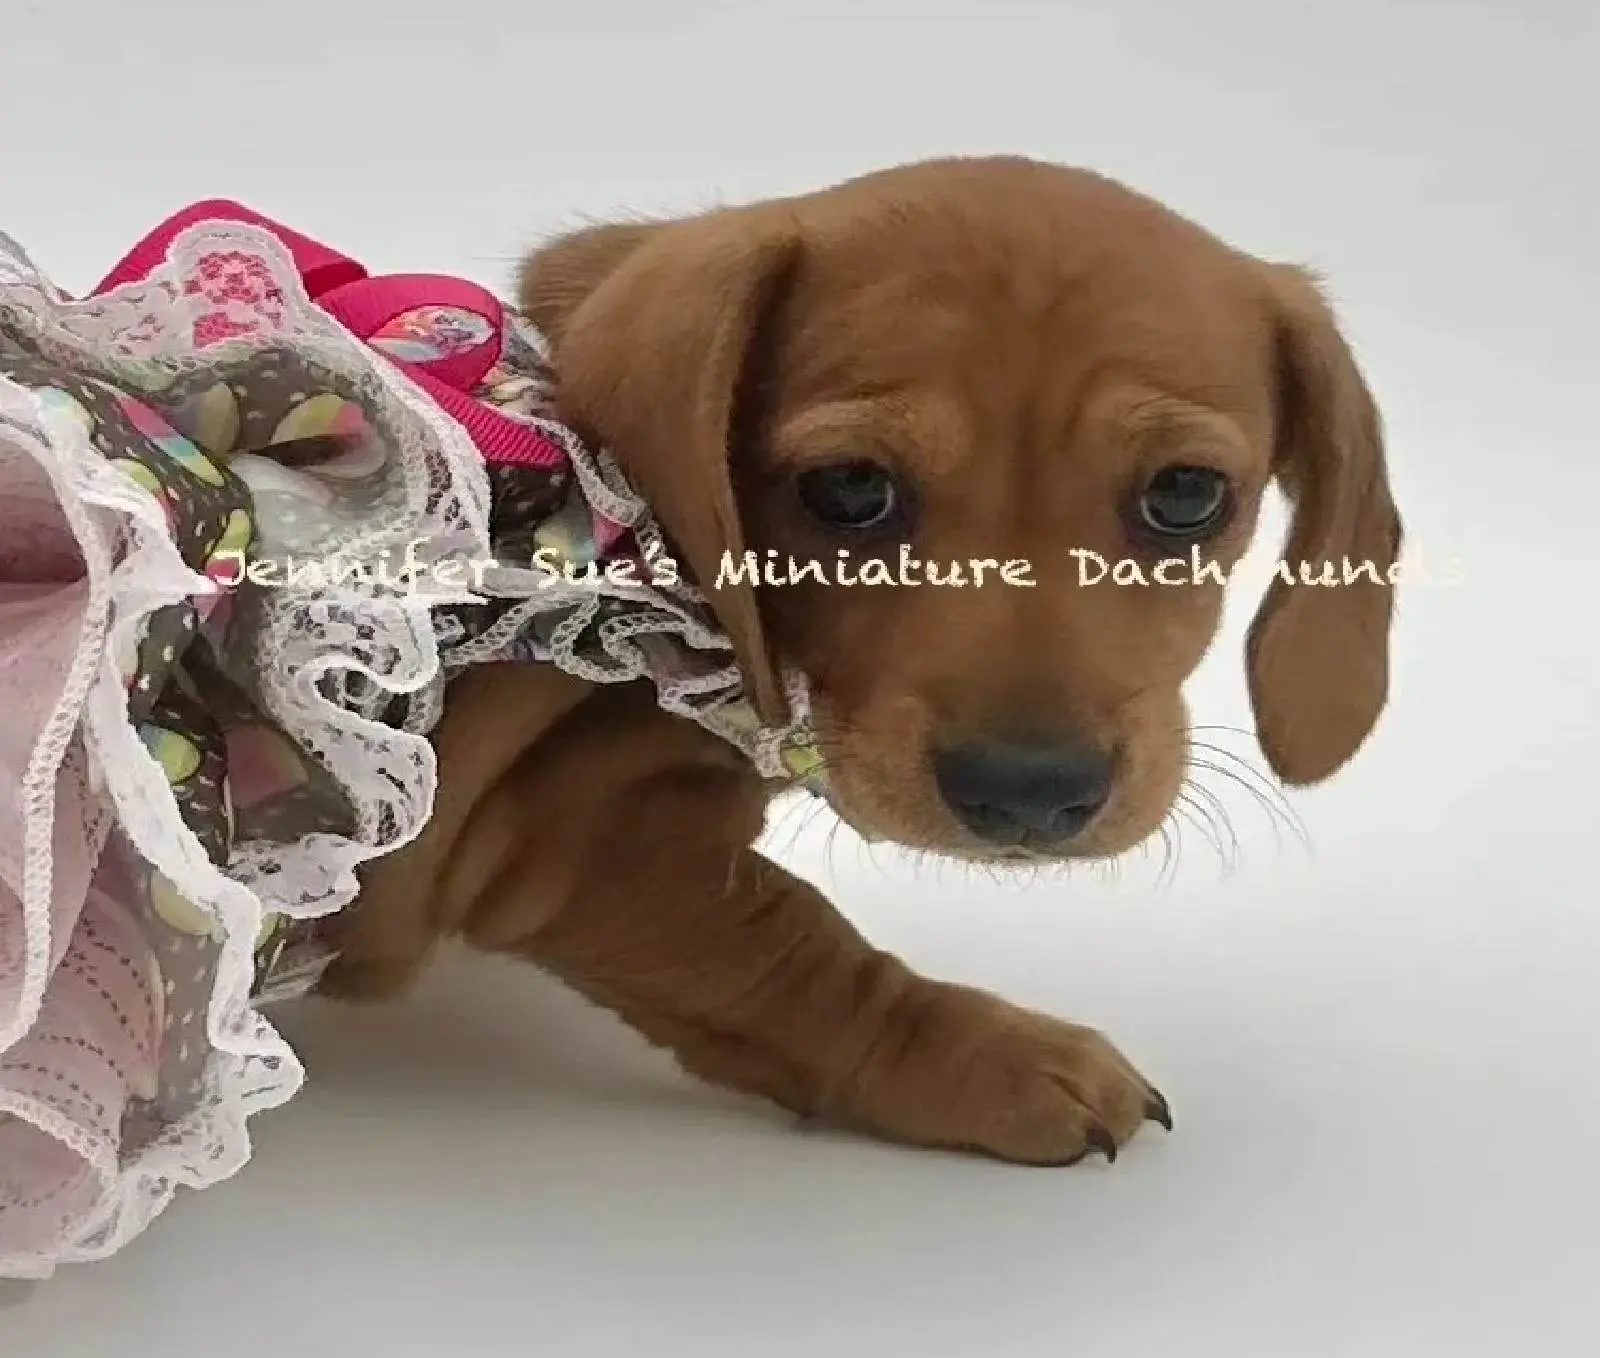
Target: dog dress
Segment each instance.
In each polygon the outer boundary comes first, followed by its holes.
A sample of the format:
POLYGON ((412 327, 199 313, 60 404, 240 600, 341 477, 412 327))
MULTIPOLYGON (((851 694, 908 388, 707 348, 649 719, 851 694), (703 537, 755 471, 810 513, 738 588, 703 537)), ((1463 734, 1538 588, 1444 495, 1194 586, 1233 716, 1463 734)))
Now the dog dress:
POLYGON ((206 1188, 248 1161, 247 1118, 294 1096, 304 1071, 260 1006, 310 989, 329 959, 318 924, 354 900, 358 864, 410 841, 431 814, 436 766, 427 741, 451 673, 488 660, 552 664, 594 682, 650 681, 663 708, 729 739, 771 781, 821 786, 801 683, 791 682, 791 727, 763 728, 704 595, 678 575, 662 536, 612 460, 556 421, 541 339, 491 294, 468 281, 429 274, 372 276, 357 262, 231 202, 188 207, 139 243, 84 300, 63 294, 12 241, 0 237, 0 789, 0 1277, 45 1278, 59 1263, 104 1258, 143 1230, 181 1188, 206 1188))

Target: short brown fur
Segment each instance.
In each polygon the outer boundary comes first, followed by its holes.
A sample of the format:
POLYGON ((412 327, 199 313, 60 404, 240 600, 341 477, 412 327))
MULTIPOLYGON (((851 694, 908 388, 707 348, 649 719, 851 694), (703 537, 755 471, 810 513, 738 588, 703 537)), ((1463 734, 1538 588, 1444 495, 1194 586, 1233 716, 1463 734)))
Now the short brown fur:
MULTIPOLYGON (((1149 550, 1128 534, 1127 497, 1165 461, 1200 458, 1230 475, 1238 491, 1235 513, 1205 554, 1228 567, 1247 549, 1262 495, 1275 479, 1295 506, 1288 561, 1370 561, 1386 572, 1401 547, 1376 407, 1314 283, 1303 271, 1246 257, 1154 202, 1096 175, 1017 159, 928 162, 873 174, 816 194, 663 223, 599 226, 534 251, 521 274, 520 301, 552 341, 563 418, 612 452, 655 510, 693 578, 710 583, 724 551, 832 559, 834 547, 797 508, 794 469, 867 451, 903 470, 919 489, 912 548, 919 561, 1028 561, 1033 588, 731 587, 709 591, 755 698, 769 717, 783 716, 782 666, 808 675, 838 811, 865 835, 969 859, 1005 857, 969 833, 938 796, 929 754, 941 742, 996 735, 1044 741, 1066 731, 1118 752, 1111 800, 1065 856, 1109 858, 1151 837, 1171 811, 1189 756, 1182 687, 1215 636, 1222 587, 1081 587, 1070 546, 1120 560, 1149 550)), ((1098 1033, 915 973, 868 943, 821 894, 754 852, 770 793, 736 752, 635 689, 596 689, 547 667, 495 667, 456 680, 436 737, 441 785, 435 817, 417 842, 370 867, 326 991, 351 998, 397 994, 445 936, 542 965, 615 1012, 701 1077, 903 1143, 978 1151, 1021 1163, 1059 1164, 1114 1151, 1166 1106, 1144 1078, 1098 1033)), ((1293 785, 1324 780, 1355 754, 1385 706, 1392 589, 1362 582, 1336 588, 1278 585, 1269 592, 1250 635, 1247 670, 1263 748, 1277 774, 1293 785)))

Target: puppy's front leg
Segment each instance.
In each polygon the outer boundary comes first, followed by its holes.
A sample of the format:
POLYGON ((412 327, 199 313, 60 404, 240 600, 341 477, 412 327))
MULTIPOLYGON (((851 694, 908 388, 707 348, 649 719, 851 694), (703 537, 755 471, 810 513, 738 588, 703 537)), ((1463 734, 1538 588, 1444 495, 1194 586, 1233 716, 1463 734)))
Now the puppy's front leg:
POLYGON ((1164 1101, 1099 1033, 1014 1007, 982 992, 921 978, 893 957, 870 946, 820 893, 746 847, 760 826, 760 799, 745 777, 724 769, 700 767, 663 773, 633 787, 577 875, 569 898, 527 937, 478 941, 545 966, 675 1053, 686 1070, 710 1081, 769 1098, 796 1112, 921 1146, 974 1150, 1031 1164, 1067 1164, 1095 1150, 1111 1155, 1148 1120, 1169 1122, 1164 1101))

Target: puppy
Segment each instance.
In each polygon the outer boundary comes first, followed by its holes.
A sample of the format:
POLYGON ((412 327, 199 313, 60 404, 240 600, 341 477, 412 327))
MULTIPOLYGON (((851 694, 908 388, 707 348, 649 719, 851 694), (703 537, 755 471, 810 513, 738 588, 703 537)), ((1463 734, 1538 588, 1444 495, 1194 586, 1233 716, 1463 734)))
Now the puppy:
MULTIPOLYGON (((1306 273, 1245 256, 1154 202, 1093 174, 1013 158, 928 162, 876 173, 815 194, 661 223, 600 225, 533 252, 521 272, 520 305, 550 340, 563 419, 614 456, 659 517, 690 576, 709 588, 726 553, 851 562, 991 563, 986 583, 966 586, 841 587, 806 574, 793 585, 707 589, 757 706, 775 722, 783 718, 782 665, 805 673, 837 812, 864 835, 971 860, 1026 863, 1114 857, 1150 838, 1174 807, 1189 753, 1182 687, 1218 629, 1226 572, 1246 550, 1269 483, 1294 505, 1286 565, 1336 584, 1273 583, 1250 631, 1246 665, 1260 740, 1273 770, 1290 785, 1327 779, 1364 743, 1387 699, 1392 567, 1402 546, 1377 409, 1333 318, 1306 273), (1074 548, 1110 562, 1183 563, 1182 587, 1084 584, 1074 548)), ((1100 1033, 915 973, 865 940, 820 893, 753 851, 771 791, 731 746, 658 708, 647 686, 594 687, 550 667, 500 665, 468 672, 453 684, 435 739, 441 780, 436 815, 418 841, 371 866, 323 990, 354 999, 397 994, 445 936, 544 967, 616 1013, 698 1076, 885 1139, 1050 1166, 1115 1152, 1149 1120, 1171 1126, 1165 1099, 1100 1033)))

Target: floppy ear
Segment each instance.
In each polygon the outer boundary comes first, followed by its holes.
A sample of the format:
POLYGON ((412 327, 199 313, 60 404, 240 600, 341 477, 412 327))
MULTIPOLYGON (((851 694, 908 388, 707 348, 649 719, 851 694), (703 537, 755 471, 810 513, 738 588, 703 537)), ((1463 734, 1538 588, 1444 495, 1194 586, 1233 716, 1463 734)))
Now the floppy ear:
POLYGON ((799 257, 799 237, 791 218, 772 209, 738 208, 676 223, 601 227, 569 238, 527 260, 521 276, 521 304, 550 341, 563 415, 610 450, 670 537, 680 563, 702 590, 731 642, 751 700, 763 720, 780 725, 787 719, 787 701, 766 639, 754 583, 718 581, 725 552, 737 567, 746 549, 733 480, 733 458, 745 403, 745 382, 764 327, 782 299, 799 257))
POLYGON ((667 224, 641 223, 602 223, 562 236, 525 257, 518 275, 519 306, 551 345, 559 343, 567 324, 576 311, 616 269, 654 234, 666 228, 667 224))
POLYGON ((1283 560, 1250 630, 1246 649, 1249 684, 1260 742, 1272 768, 1288 784, 1319 783, 1344 766, 1371 733, 1388 699, 1389 638, 1394 602, 1390 572, 1402 545, 1402 525, 1390 493, 1380 413, 1312 277, 1300 269, 1268 265, 1277 342, 1279 401, 1275 473, 1292 506, 1292 523, 1283 560), (1296 583, 1283 581, 1281 572, 1293 572, 1296 583), (1303 583, 1328 578, 1332 584, 1303 583))

